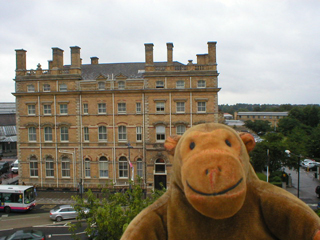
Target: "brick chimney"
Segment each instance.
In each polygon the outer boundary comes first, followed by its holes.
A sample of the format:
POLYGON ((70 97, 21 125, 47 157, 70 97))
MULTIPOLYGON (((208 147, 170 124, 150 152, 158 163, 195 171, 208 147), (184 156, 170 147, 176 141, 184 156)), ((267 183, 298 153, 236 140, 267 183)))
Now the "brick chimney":
POLYGON ((63 67, 63 52, 65 51, 59 48, 52 48, 53 52, 53 58, 52 62, 51 67, 54 68, 62 69, 63 67))
POLYGON ((19 49, 15 50, 16 52, 16 69, 17 71, 26 70, 26 53, 27 51, 23 49, 19 49))
POLYGON ((71 68, 78 68, 82 67, 80 65, 80 50, 81 48, 77 46, 72 46, 74 47, 70 47, 71 51, 71 68))
POLYGON ((167 65, 166 70, 168 71, 172 71, 174 70, 173 65, 173 43, 167 43, 167 65))
POLYGON ((98 65, 99 63, 99 58, 97 57, 91 57, 91 64, 94 65, 98 65))
POLYGON ((216 43, 218 42, 208 42, 208 64, 211 65, 216 65, 216 43))
POLYGON ((153 43, 146 43, 145 46, 145 71, 154 71, 153 52, 153 45, 154 47, 153 43))

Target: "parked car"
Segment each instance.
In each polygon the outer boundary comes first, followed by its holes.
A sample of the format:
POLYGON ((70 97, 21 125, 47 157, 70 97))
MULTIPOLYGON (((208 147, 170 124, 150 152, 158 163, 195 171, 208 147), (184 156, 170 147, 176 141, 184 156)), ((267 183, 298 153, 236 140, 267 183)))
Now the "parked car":
POLYGON ((315 190, 315 192, 318 198, 320 198, 320 186, 317 186, 315 190))
MULTIPOLYGON (((73 206, 69 205, 62 205, 50 210, 50 217, 51 219, 56 221, 59 222, 66 219, 74 219, 78 216, 78 212, 75 210, 73 206)), ((85 214, 89 212, 89 210, 87 209, 83 209, 83 210, 85 214)))
POLYGON ((18 160, 14 160, 16 161, 12 164, 11 171, 13 173, 18 173, 19 169, 18 167, 19 163, 19 161, 18 160))
POLYGON ((0 237, 0 240, 18 240, 25 239, 32 240, 30 239, 41 240, 45 240, 46 238, 43 232, 34 230, 19 230, 14 233, 10 235, 2 237, 0 237))
POLYGON ((7 161, 2 161, 4 162, 0 162, 0 174, 7 173, 9 169, 9 165, 7 161))

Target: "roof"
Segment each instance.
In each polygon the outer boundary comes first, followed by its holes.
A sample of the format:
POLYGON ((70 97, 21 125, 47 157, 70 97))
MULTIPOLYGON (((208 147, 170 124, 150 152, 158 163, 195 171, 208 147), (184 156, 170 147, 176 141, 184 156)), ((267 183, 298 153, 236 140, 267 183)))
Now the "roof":
POLYGON ((15 113, 11 113, 9 114, 0 114, 0 126, 3 126, 16 125, 16 115, 15 113))
POLYGON ((16 103, 14 102, 0 102, 0 114, 13 113, 17 112, 16 111, 16 103))
POLYGON ((225 120, 225 123, 229 126, 243 126, 244 124, 244 122, 240 120, 225 120))
POLYGON ((0 126, 0 138, 4 136, 15 136, 17 134, 16 131, 16 126, 0 126))
POLYGON ((237 115, 242 115, 249 116, 247 115, 266 116, 288 116, 288 112, 237 112, 237 115))
MULTIPOLYGON (((98 76, 103 75, 103 76, 111 78, 113 76, 111 75, 116 76, 120 74, 122 74, 128 77, 129 78, 143 78, 143 76, 145 69, 145 62, 137 62, 133 63, 121 63, 99 64, 85 64, 81 65, 81 71, 82 79, 87 80, 92 80, 97 78, 98 76)), ((164 67, 168 64, 165 62, 156 62, 154 63, 155 67, 164 67)), ((174 62, 172 63, 176 66, 184 65, 178 62, 174 62)), ((71 66, 70 65, 64 67, 66 67, 67 68, 71 66)))

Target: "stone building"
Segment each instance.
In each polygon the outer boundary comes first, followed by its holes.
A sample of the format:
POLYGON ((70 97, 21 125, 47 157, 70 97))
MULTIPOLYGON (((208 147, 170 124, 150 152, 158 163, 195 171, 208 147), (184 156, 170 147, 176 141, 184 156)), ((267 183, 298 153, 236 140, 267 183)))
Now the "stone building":
POLYGON ((197 54, 197 64, 190 59, 186 65, 173 60, 173 43, 167 43, 167 62, 153 62, 153 43, 145 44, 145 62, 119 63, 101 64, 98 57, 91 57, 91 64, 82 64, 79 46, 71 47, 71 65, 64 65, 64 50, 52 47, 53 57, 47 69, 43 69, 39 63, 35 70, 26 70, 26 50, 16 50, 16 74, 15 78, 16 90, 14 94, 16 101, 18 141, 18 155, 20 167, 20 182, 35 184, 40 188, 67 189, 75 189, 81 181, 85 188, 96 188, 109 182, 116 188, 128 187, 130 179, 137 181, 137 176, 141 176, 143 187, 149 190, 160 187, 160 182, 167 188, 170 181, 172 161, 165 152, 163 144, 168 135, 181 134, 194 125, 206 122, 218 122, 218 76, 216 58, 216 42, 208 42, 208 54, 197 54))
POLYGON ((261 120, 270 122, 270 125, 275 128, 278 126, 278 123, 280 119, 288 116, 288 112, 235 112, 234 115, 234 119, 236 120, 240 120, 245 121, 250 120, 254 122, 254 121, 261 120))

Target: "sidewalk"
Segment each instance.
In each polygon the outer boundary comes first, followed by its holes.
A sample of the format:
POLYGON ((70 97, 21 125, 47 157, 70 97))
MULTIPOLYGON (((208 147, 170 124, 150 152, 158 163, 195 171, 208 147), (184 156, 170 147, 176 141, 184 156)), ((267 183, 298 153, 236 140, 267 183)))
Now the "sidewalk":
POLYGON ((76 202, 70 197, 78 194, 75 192, 59 192, 55 191, 51 192, 45 191, 37 191, 37 199, 36 197, 37 204, 73 204, 76 202))

